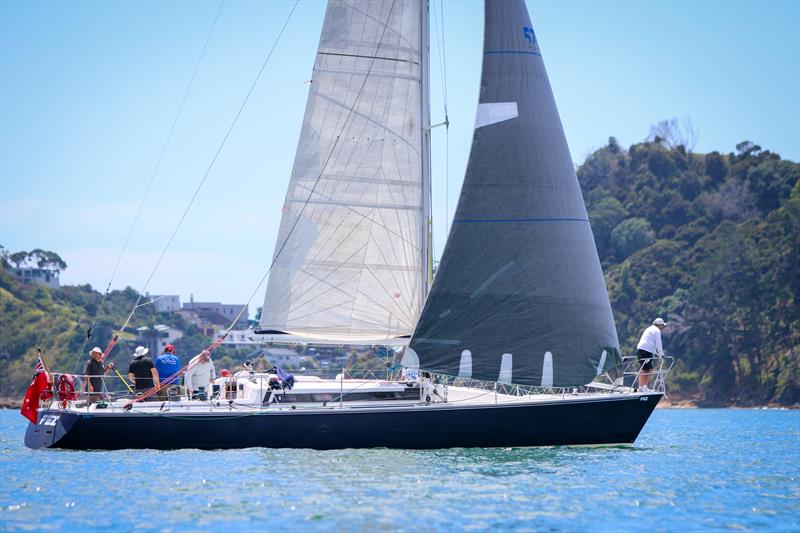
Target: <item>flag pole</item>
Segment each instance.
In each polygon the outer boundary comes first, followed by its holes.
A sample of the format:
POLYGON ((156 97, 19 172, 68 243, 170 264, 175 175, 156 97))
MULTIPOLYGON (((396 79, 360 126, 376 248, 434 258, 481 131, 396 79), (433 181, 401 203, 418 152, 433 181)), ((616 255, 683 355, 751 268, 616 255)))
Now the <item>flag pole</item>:
POLYGON ((44 366, 48 376, 48 380, 52 385, 52 375, 46 362, 42 349, 39 347, 38 349, 37 347, 38 354, 44 366))

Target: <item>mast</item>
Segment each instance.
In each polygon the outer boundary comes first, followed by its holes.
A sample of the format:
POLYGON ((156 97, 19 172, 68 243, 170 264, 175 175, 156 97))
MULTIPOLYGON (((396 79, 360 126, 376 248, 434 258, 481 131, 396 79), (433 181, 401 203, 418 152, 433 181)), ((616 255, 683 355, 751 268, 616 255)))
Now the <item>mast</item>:
POLYGON ((422 221, 422 241, 424 245, 421 252, 423 279, 421 286, 420 311, 421 311, 430 288, 432 281, 432 270, 433 252, 432 248, 431 179, 430 97, 429 78, 429 57, 430 39, 429 16, 429 0, 419 0, 423 3, 420 11, 421 23, 421 112, 422 122, 421 126, 422 138, 422 190, 423 194, 422 207, 423 214, 422 221))

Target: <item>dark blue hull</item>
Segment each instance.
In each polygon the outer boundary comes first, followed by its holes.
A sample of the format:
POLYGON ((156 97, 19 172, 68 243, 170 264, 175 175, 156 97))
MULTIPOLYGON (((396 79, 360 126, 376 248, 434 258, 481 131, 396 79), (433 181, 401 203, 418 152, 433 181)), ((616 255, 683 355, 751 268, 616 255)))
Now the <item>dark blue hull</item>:
POLYGON ((662 396, 656 393, 642 396, 611 396, 599 399, 471 406, 438 405, 427 407, 265 411, 247 414, 234 411, 219 411, 209 414, 164 414, 120 413, 84 414, 60 411, 40 412, 38 424, 29 426, 24 440, 30 448, 100 449, 106 450, 136 448, 165 449, 195 448, 202 449, 222 449, 254 447, 332 449, 384 447, 389 448, 422 449, 461 447, 513 447, 569 445, 632 444, 662 396))

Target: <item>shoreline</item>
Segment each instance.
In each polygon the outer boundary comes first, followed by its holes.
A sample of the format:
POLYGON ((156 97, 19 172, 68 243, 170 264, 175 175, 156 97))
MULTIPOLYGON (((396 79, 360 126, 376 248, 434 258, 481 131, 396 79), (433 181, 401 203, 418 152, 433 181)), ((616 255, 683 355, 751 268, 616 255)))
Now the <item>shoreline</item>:
MULTIPOLYGON (((775 409, 800 410, 800 404, 789 405, 785 405, 773 403, 761 404, 731 404, 707 402, 689 399, 663 397, 656 407, 658 409, 717 409, 721 408, 736 409, 775 409)), ((0 409, 20 409, 22 405, 22 400, 13 398, 0 398, 0 409)))
POLYGON ((800 404, 786 405, 775 403, 758 404, 713 402, 689 399, 663 397, 655 408, 660 409, 771 409, 800 410, 800 404))

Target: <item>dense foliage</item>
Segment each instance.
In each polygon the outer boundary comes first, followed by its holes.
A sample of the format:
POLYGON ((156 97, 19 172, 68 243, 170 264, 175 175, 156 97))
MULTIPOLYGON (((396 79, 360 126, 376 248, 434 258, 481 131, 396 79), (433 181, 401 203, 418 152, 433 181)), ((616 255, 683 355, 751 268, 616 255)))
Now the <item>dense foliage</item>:
MULTIPOLYGON (((20 398, 31 379, 36 358, 36 348, 42 348, 47 363, 54 372, 81 372, 89 350, 95 345, 104 348, 125 321, 140 294, 132 288, 109 292, 105 299, 89 285, 69 286, 51 289, 35 284, 24 285, 6 271, 9 262, 4 262, 0 277, 0 397, 20 398), (87 340, 87 332, 93 323, 92 338, 87 340)), ((209 346, 213 339, 200 334, 195 326, 188 324, 178 315, 166 313, 154 313, 151 306, 143 306, 138 308, 130 324, 109 356, 109 360, 115 362, 124 374, 136 345, 134 332, 137 327, 164 323, 180 329, 186 334, 176 342, 175 346, 185 365, 190 357, 209 346)), ((214 360, 218 368, 237 368, 247 354, 227 347, 220 347, 215 351, 214 360)))
POLYGON ((711 403, 753 403, 776 402, 792 405, 800 400, 800 166, 749 142, 739 143, 735 153, 696 154, 656 136, 650 141, 623 150, 614 139, 588 157, 577 170, 607 281, 623 353, 633 353, 642 330, 658 315, 672 322, 664 334, 665 350, 678 358, 670 389, 679 395, 711 403))

